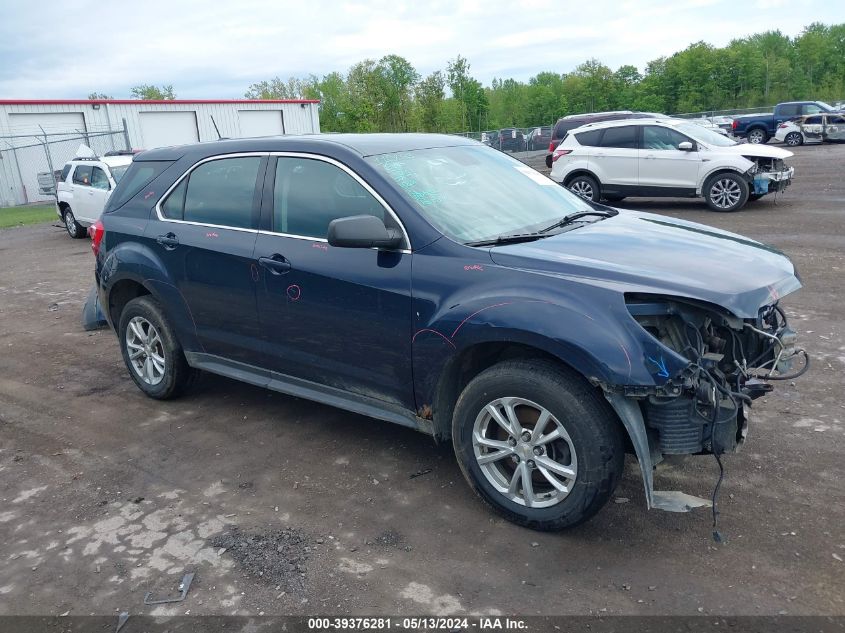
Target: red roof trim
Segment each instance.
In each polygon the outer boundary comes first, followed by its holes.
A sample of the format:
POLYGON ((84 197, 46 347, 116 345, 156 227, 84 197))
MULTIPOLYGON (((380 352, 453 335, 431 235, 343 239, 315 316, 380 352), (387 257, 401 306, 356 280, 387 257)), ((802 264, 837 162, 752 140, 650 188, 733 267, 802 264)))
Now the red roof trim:
POLYGON ((141 104, 145 105, 154 104, 259 104, 278 103, 301 104, 318 104, 320 100, 298 99, 279 99, 257 100, 242 99, 222 100, 149 100, 129 99, 95 100, 80 99, 72 100, 30 100, 26 99, 14 100, 6 100, 0 99, 0 105, 58 105, 113 104, 141 104))

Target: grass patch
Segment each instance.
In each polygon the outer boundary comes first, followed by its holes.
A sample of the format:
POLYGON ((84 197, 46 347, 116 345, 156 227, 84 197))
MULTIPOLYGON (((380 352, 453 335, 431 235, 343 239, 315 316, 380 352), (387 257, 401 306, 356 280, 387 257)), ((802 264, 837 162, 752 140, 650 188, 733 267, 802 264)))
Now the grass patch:
POLYGON ((38 206, 28 206, 0 208, 0 229, 26 225, 36 224, 58 219, 54 205, 42 205, 38 206))

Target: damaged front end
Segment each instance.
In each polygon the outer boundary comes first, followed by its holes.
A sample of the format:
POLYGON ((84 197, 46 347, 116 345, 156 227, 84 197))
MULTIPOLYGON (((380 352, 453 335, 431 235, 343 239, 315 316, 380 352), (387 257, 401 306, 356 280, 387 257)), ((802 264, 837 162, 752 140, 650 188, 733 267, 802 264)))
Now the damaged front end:
POLYGON ((786 165, 783 159, 777 158, 754 156, 745 156, 743 157, 755 164, 745 173, 749 181, 750 194, 760 196, 784 191, 791 183, 794 173, 794 168, 786 165))
POLYGON ((656 492, 652 490, 650 469, 667 455, 720 454, 737 450, 744 440, 748 429, 748 411, 753 400, 772 390, 772 381, 793 379, 808 370, 809 358, 804 350, 796 347, 796 336, 777 302, 763 306, 755 319, 742 319, 710 304, 679 298, 631 294, 625 297, 629 313, 648 336, 644 361, 654 373, 658 386, 640 391, 628 389, 607 396, 628 429, 646 479, 646 493, 649 506, 675 511, 685 511, 710 502, 676 492, 656 492))

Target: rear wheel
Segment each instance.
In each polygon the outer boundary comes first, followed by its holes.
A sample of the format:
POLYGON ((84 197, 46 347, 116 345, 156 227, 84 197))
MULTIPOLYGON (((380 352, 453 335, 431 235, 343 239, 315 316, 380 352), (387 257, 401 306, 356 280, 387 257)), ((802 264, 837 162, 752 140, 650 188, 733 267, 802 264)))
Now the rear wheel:
POLYGON ((573 193, 585 199, 598 203, 601 197, 600 185, 596 179, 587 175, 578 175, 569 180, 566 185, 573 193))
POLYGON ((65 209, 62 216, 67 231, 70 237, 76 239, 80 239, 86 236, 85 228, 77 222, 71 207, 67 206, 65 209))
POLYGON ((754 144, 765 144, 768 140, 769 137, 767 131, 761 128, 754 128, 748 131, 747 135, 747 139, 749 143, 754 144))
POLYGON ((719 212, 733 212, 742 208, 749 199, 749 188, 747 183, 739 174, 729 173, 720 173, 710 178, 703 188, 705 198, 710 209, 719 212))
POLYGON ((121 349, 125 363, 134 382, 147 396, 157 399, 167 399, 179 396, 195 382, 198 372, 188 365, 181 346, 176 338, 172 327, 164 314, 159 302, 148 294, 134 299, 127 303, 120 316, 118 332, 121 349))
POLYGON ((803 144, 803 135, 799 132, 789 132, 785 137, 784 141, 786 145, 791 146, 798 146, 803 144))
POLYGON ((586 382, 547 361, 510 361, 497 364, 481 373, 468 384, 458 400, 453 419, 453 444, 462 472, 475 491, 496 511, 512 522, 537 530, 558 530, 577 525, 592 517, 608 500, 621 477, 623 469, 624 448, 619 423, 607 402, 586 382))

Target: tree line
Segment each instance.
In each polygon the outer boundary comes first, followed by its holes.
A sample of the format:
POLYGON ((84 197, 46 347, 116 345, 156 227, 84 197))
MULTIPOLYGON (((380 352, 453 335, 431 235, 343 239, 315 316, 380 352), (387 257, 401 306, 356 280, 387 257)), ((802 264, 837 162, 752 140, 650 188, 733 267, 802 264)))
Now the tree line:
POLYGON ((461 132, 551 124, 560 116, 583 112, 627 109, 665 113, 679 113, 764 106, 792 99, 845 100, 845 24, 831 25, 812 23, 793 39, 777 31, 769 31, 734 40, 722 48, 699 41, 672 55, 651 60, 642 71, 630 64, 613 70, 595 58, 585 61, 569 73, 541 72, 526 81, 495 78, 487 88, 471 75, 469 61, 460 56, 446 63, 446 68, 422 77, 409 61, 399 55, 388 55, 376 61, 368 59, 354 64, 347 72, 283 80, 278 77, 251 85, 244 96, 254 99, 291 98, 320 99, 320 129, 339 132, 410 131, 461 132))
MULTIPOLYGON (((765 106, 792 99, 845 100, 845 24, 810 23, 795 39, 776 31, 767 31, 731 41, 726 47, 715 47, 701 40, 668 57, 660 57, 647 63, 643 70, 625 64, 614 70, 596 59, 586 60, 569 73, 542 71, 525 82, 509 78, 494 78, 488 87, 472 76, 470 62, 460 55, 424 78, 406 58, 391 53, 378 60, 365 59, 353 65, 346 73, 332 72, 323 76, 292 77, 284 81, 278 77, 250 85, 244 96, 250 99, 320 99, 320 128, 325 131, 349 132, 404 131, 461 132, 552 124, 560 116, 583 112, 628 109, 668 114, 765 106)), ((175 99, 173 86, 141 85, 132 88, 133 99, 175 99)), ((88 98, 109 98, 102 93, 93 93, 88 98)))

